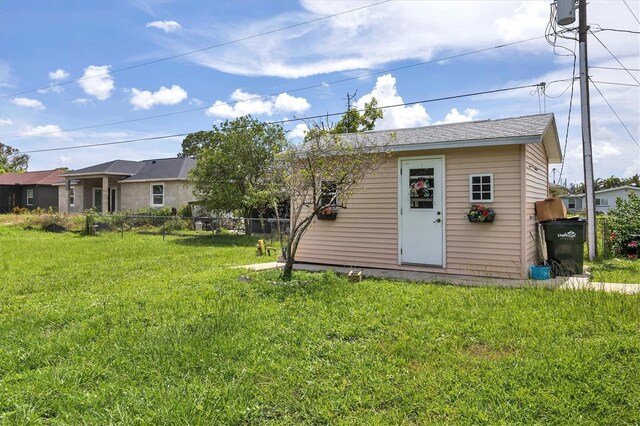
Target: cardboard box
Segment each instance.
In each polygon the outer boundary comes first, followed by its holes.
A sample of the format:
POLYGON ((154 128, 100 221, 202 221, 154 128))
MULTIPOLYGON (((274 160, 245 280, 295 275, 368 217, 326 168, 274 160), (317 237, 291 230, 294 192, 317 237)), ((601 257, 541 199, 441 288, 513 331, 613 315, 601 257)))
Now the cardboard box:
POLYGON ((568 215, 565 207, 561 199, 557 198, 550 198, 543 201, 539 201, 535 203, 536 216, 539 222, 542 222, 564 218, 568 215))

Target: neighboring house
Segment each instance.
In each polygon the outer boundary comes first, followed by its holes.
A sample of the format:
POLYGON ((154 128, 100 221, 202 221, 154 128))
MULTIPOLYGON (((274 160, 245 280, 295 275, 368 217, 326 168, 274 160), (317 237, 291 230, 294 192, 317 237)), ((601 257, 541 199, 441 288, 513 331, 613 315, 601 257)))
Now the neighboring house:
POLYGON ((58 189, 54 185, 62 179, 63 170, 46 170, 30 172, 0 174, 0 213, 5 213, 10 212, 13 208, 18 207, 26 208, 32 210, 37 208, 48 209, 49 207, 58 208, 58 189))
POLYGON ((66 173, 62 176, 65 181, 59 185, 60 211, 71 212, 81 212, 94 207, 99 212, 115 212, 158 207, 180 208, 195 200, 191 184, 186 181, 188 173, 195 163, 194 159, 187 157, 136 161, 116 160, 66 173))
MULTIPOLYGON (((628 198, 628 194, 632 192, 640 197, 640 188, 633 186, 624 186, 620 187, 595 191, 595 206, 596 212, 600 212, 607 213, 610 208, 614 208, 616 205, 616 199, 620 197, 626 200, 628 198)), ((586 209, 585 196, 584 194, 569 194, 560 197, 568 210, 573 211, 581 211, 586 209)))
POLYGON ((356 190, 345 209, 339 209, 335 220, 315 220, 302 238, 296 256, 296 261, 350 267, 365 267, 490 277, 527 278, 528 265, 537 264, 535 202, 548 197, 548 163, 561 163, 561 152, 553 113, 523 117, 440 125, 391 131, 366 132, 372 144, 395 133, 395 139, 389 147, 392 155, 361 183, 362 190, 356 190), (494 223, 470 223, 466 215, 471 205, 481 203, 496 210, 494 223), (427 184, 429 198, 417 199, 413 190, 418 179, 427 184))

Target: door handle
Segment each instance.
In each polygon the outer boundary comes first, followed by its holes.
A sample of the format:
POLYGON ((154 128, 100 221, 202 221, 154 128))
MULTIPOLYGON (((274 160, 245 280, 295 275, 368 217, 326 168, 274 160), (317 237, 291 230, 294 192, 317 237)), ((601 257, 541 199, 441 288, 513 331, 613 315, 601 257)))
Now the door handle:
POLYGON ((441 221, 441 220, 439 217, 438 219, 433 221, 433 223, 440 223, 441 221))

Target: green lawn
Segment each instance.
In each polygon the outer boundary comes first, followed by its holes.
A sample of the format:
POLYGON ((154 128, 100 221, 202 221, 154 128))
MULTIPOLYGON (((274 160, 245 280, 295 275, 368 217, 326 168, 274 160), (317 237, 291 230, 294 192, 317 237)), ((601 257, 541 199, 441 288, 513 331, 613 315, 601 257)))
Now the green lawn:
POLYGON ((640 260, 607 259, 591 263, 590 264, 591 281, 598 282, 623 283, 640 284, 640 260))
POLYGON ((220 236, 162 238, 156 235, 105 234, 95 237, 27 231, 0 224, 0 424, 416 424, 433 423, 494 424, 639 424, 640 412, 640 297, 599 292, 534 289, 470 288, 369 280, 354 284, 332 274, 296 274, 293 281, 282 283, 277 272, 250 274, 226 266, 272 260, 255 257, 255 238, 220 236))

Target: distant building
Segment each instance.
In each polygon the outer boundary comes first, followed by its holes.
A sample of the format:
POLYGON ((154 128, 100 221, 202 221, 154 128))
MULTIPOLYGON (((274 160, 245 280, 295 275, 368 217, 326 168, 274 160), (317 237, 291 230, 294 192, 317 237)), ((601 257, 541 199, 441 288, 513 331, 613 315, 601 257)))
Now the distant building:
MULTIPOLYGON (((629 193, 633 192, 640 197, 640 188, 632 186, 624 186, 620 187, 595 191, 595 206, 596 212, 608 213, 609 209, 616 206, 616 198, 621 197, 627 199, 629 193)), ((561 199, 568 211, 580 211, 585 210, 586 207, 584 194, 568 194, 559 197, 561 199)))
POLYGON ((60 211, 69 212, 80 212, 93 208, 99 212, 112 212, 164 207, 179 208, 195 200, 192 185, 186 181, 188 173, 195 164, 195 159, 187 157, 179 157, 138 161, 116 160, 65 173, 61 176, 64 181, 59 184, 60 211))
POLYGON ((38 208, 47 209, 50 207, 58 209, 59 205, 58 196, 58 188, 54 185, 63 180, 62 175, 64 170, 46 170, 29 172, 0 174, 0 213, 8 213, 14 208, 19 207, 31 210, 38 208))

